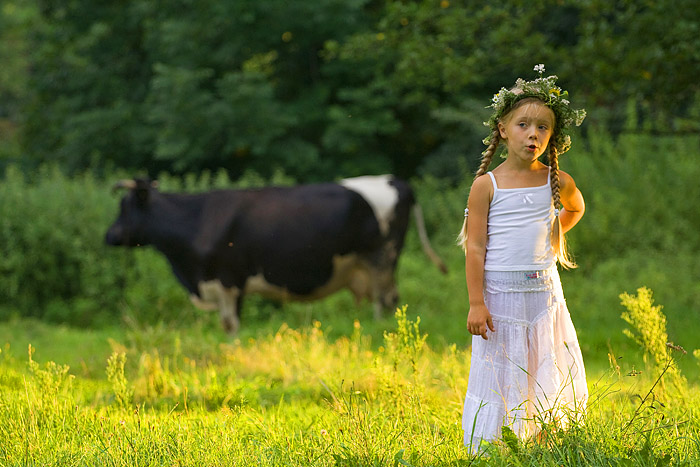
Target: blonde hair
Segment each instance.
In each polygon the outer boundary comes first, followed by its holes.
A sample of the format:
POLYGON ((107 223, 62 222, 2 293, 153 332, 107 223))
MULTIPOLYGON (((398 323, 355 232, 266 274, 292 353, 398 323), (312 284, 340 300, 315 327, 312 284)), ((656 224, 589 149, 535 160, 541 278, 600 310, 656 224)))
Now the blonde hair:
MULTIPOLYGON (((491 163, 495 152, 499 145, 501 139, 499 129, 492 130, 489 147, 482 153, 481 163, 475 175, 474 180, 483 175, 486 174, 491 163)), ((468 209, 465 209, 464 221, 461 232, 458 234, 457 243, 463 250, 466 255, 467 234, 468 216, 468 209)))
MULTIPOLYGON (((557 261, 565 268, 573 268, 577 267, 575 263, 569 254, 565 237, 562 231, 561 224, 559 217, 561 203, 560 198, 560 183, 558 159, 558 152, 555 145, 549 144, 548 160, 550 171, 552 198, 555 211, 555 215, 551 231, 551 242, 557 261)), ((495 128, 489 138, 490 144, 482 154, 481 163, 475 174, 474 180, 486 174, 501 140, 500 131, 495 128)), ((466 208, 463 225, 456 242, 466 254, 467 242, 468 210, 466 208)), ((517 102, 501 119, 505 124, 514 110, 525 104, 535 102, 544 103, 541 99, 534 97, 527 97, 517 102)))
POLYGON ((569 253, 564 233, 562 231, 561 222, 559 216, 561 210, 560 195, 560 182, 558 160, 558 152, 555 146, 550 145, 548 159, 550 170, 552 196, 555 214, 551 232, 551 242, 554 252, 556 258, 562 267, 568 269, 577 267, 569 253))

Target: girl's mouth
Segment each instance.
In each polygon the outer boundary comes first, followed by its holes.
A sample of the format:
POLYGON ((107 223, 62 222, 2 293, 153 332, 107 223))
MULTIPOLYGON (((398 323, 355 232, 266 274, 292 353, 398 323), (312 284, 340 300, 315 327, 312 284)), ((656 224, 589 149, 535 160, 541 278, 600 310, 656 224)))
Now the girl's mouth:
POLYGON ((537 147, 536 145, 531 145, 526 147, 528 148, 528 149, 532 151, 534 151, 538 148, 537 147))

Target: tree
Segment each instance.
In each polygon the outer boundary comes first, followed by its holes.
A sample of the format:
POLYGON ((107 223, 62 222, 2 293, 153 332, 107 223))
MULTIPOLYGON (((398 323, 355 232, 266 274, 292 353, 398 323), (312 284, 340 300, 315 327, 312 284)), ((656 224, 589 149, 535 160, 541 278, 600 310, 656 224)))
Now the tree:
POLYGON ((514 82, 517 76, 532 74, 533 65, 553 55, 553 50, 544 34, 538 31, 538 22, 544 2, 531 2, 526 6, 514 1, 497 4, 486 1, 389 1, 374 30, 356 34, 342 45, 331 44, 335 59, 355 64, 368 75, 366 81, 357 83, 354 92, 347 92, 343 104, 349 108, 370 107, 364 112, 353 112, 368 115, 388 114, 393 118, 392 133, 384 134, 386 122, 370 119, 366 122, 374 131, 375 145, 386 151, 395 167, 402 167, 405 176, 421 171, 458 179, 468 164, 458 162, 465 156, 476 163, 484 134, 482 123, 489 114, 484 108, 495 91, 514 82), (371 109, 377 103, 360 90, 372 89, 375 95, 384 96, 385 109, 371 109))
POLYGON ((19 145, 17 135, 17 130, 21 122, 20 108, 27 95, 28 91, 26 76, 28 72, 28 34, 39 13, 30 0, 7 0, 0 9, 0 61, 1 65, 0 70, 0 170, 6 163, 19 161, 19 145))
POLYGON ((581 2, 577 30, 580 38, 570 51, 563 51, 562 56, 567 57, 565 71, 593 108, 600 109, 600 121, 618 132, 645 122, 647 130, 670 132, 700 131, 700 123, 691 116, 700 114, 700 87, 696 76, 700 68, 700 11, 693 0, 631 1, 620 0, 612 2, 601 0, 581 2), (629 123, 627 101, 632 102, 640 121, 629 123))
POLYGON ((517 77, 534 77, 533 65, 543 62, 571 94, 574 105, 588 109, 586 127, 607 126, 615 134, 626 130, 697 131, 700 102, 695 75, 699 64, 698 12, 691 0, 583 0, 506 0, 496 3, 485 0, 320 0, 316 2, 290 2, 286 0, 162 0, 39 2, 33 11, 30 0, 12 0, 40 17, 17 33, 31 44, 28 64, 18 67, 28 73, 26 89, 1 92, 0 111, 10 102, 23 114, 23 149, 34 162, 56 161, 69 171, 116 166, 135 170, 183 172, 225 168, 235 177, 248 169, 266 176, 280 169, 301 181, 391 171, 405 177, 427 173, 456 180, 477 163, 491 96, 501 87, 511 85, 517 77))
POLYGON ((45 2, 40 10, 45 26, 36 32, 31 81, 32 99, 25 108, 28 118, 24 133, 25 147, 37 161, 57 160, 69 170, 110 165, 158 173, 161 169, 181 173, 223 167, 235 174, 250 168, 267 175, 279 167, 303 178, 327 177, 334 164, 323 162, 319 143, 331 86, 323 80, 319 53, 327 39, 341 39, 351 31, 356 31, 366 0, 327 0, 311 4, 273 0, 263 3, 252 0, 220 1, 133 1, 129 3, 110 1, 94 3, 77 0, 65 5, 45 2))

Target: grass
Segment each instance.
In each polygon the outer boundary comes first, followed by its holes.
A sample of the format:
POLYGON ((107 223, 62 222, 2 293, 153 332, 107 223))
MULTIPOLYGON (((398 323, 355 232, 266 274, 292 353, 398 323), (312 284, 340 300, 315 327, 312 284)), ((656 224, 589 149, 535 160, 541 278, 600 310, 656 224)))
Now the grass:
POLYGON ((591 397, 585 422, 555 433, 542 444, 506 439, 490 447, 487 456, 471 458, 462 446, 461 407, 467 382, 470 354, 466 346, 429 344, 419 322, 406 316, 405 309, 388 322, 392 330, 377 341, 358 320, 351 321, 352 330, 343 336, 333 336, 319 320, 294 328, 284 325, 273 331, 260 329, 234 340, 227 339, 207 318, 189 327, 135 325, 98 330, 79 330, 22 320, 0 324, 0 342, 5 342, 0 353, 0 465, 232 465, 405 466, 452 465, 700 465, 700 394, 695 383, 662 387, 665 369, 650 363, 642 374, 612 354, 607 371, 588 372, 591 397))

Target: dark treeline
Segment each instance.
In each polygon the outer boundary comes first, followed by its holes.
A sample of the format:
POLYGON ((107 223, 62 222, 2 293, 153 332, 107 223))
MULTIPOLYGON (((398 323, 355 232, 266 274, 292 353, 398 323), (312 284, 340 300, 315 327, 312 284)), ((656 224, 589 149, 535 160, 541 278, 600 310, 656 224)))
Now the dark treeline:
POLYGON ((0 168, 16 163, 29 170, 45 162, 58 163, 66 172, 117 170, 178 174, 225 169, 235 178, 249 170, 266 177, 281 170, 299 182, 389 171, 408 177, 427 174, 458 180, 481 153, 487 104, 495 91, 514 82, 517 76, 534 77, 533 65, 543 62, 570 93, 575 104, 590 111, 584 128, 604 127, 614 135, 624 131, 683 133, 700 131, 697 75, 700 70, 699 13, 694 0, 625 1, 417 0, 332 0, 304 1, 274 0, 158 0, 98 1, 2 0, 0 22, 0 168))

